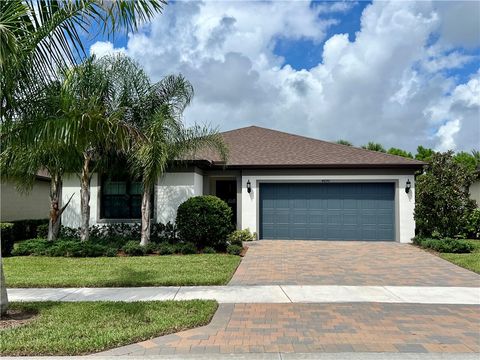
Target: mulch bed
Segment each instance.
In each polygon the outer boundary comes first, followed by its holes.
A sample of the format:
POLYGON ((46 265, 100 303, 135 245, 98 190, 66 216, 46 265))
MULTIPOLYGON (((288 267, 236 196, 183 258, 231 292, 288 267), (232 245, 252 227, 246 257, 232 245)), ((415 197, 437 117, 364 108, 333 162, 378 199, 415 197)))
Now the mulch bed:
POLYGON ((0 330, 4 330, 13 328, 24 325, 32 321, 37 317, 37 313, 31 311, 19 310, 15 310, 9 309, 5 317, 4 315, 0 320, 0 330))

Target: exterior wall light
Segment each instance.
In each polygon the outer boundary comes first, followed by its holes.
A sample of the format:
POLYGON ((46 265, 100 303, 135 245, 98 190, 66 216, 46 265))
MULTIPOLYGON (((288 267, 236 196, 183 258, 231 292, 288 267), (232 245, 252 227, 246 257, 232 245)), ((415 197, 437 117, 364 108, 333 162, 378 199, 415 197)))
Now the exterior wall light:
POLYGON ((408 194, 410 191, 411 187, 411 183, 409 179, 408 179, 406 183, 405 192, 408 194))
POLYGON ((247 188, 247 192, 250 193, 251 193, 251 183, 249 179, 246 184, 247 188))

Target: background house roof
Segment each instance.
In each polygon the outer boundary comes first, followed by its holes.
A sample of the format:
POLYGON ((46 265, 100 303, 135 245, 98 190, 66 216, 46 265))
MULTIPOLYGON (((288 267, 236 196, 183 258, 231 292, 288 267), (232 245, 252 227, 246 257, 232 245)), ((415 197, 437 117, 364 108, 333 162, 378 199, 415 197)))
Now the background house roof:
MULTIPOLYGON (((348 167, 393 167, 420 168, 425 164, 420 161, 350 146, 343 145, 255 126, 251 126, 221 133, 230 150, 227 166, 232 167, 331 167, 339 168, 348 167)), ((207 160, 216 165, 223 164, 217 154, 212 151, 206 151, 196 155, 197 159, 207 160)))

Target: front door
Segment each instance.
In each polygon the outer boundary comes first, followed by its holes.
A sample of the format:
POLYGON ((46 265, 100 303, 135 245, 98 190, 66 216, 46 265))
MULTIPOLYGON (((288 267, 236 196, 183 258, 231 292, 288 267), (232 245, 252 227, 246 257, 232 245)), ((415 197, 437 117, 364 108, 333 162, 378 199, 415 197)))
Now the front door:
POLYGON ((237 212, 236 200, 237 196, 236 189, 237 185, 236 184, 236 180, 216 180, 216 196, 226 202, 232 209, 233 215, 232 223, 236 226, 237 212))

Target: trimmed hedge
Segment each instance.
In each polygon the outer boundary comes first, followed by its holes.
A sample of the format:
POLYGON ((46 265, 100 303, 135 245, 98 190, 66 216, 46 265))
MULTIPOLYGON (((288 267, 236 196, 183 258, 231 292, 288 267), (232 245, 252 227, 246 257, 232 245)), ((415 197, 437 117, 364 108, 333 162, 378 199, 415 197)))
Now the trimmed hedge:
POLYGON ((68 257, 86 257, 117 256, 117 250, 110 247, 90 242, 82 242, 71 240, 60 240, 52 242, 42 239, 33 239, 20 242, 13 251, 12 254, 16 256, 26 256, 30 255, 37 256, 68 257))
POLYGON ((147 254, 169 255, 176 254, 194 254, 199 252, 194 244, 189 242, 173 244, 167 242, 159 243, 150 243, 145 247, 141 246, 137 240, 130 240, 120 247, 105 245, 92 241, 81 242, 78 240, 64 240, 50 241, 43 239, 32 239, 19 242, 11 253, 15 256, 40 256, 63 257, 112 257, 117 256, 120 251, 129 256, 143 256, 147 254))
POLYGON ((475 248, 468 242, 464 240, 453 239, 449 238, 441 239, 419 238, 414 238, 414 244, 426 249, 430 249, 442 253, 471 253, 475 248))
POLYGON ((227 246, 227 237, 233 229, 232 218, 232 210, 224 201, 214 196, 206 195, 208 196, 201 196, 191 197, 179 206, 177 213, 176 222, 180 239, 187 242, 192 242, 198 249, 202 249, 206 247, 212 247, 223 252, 227 246))

